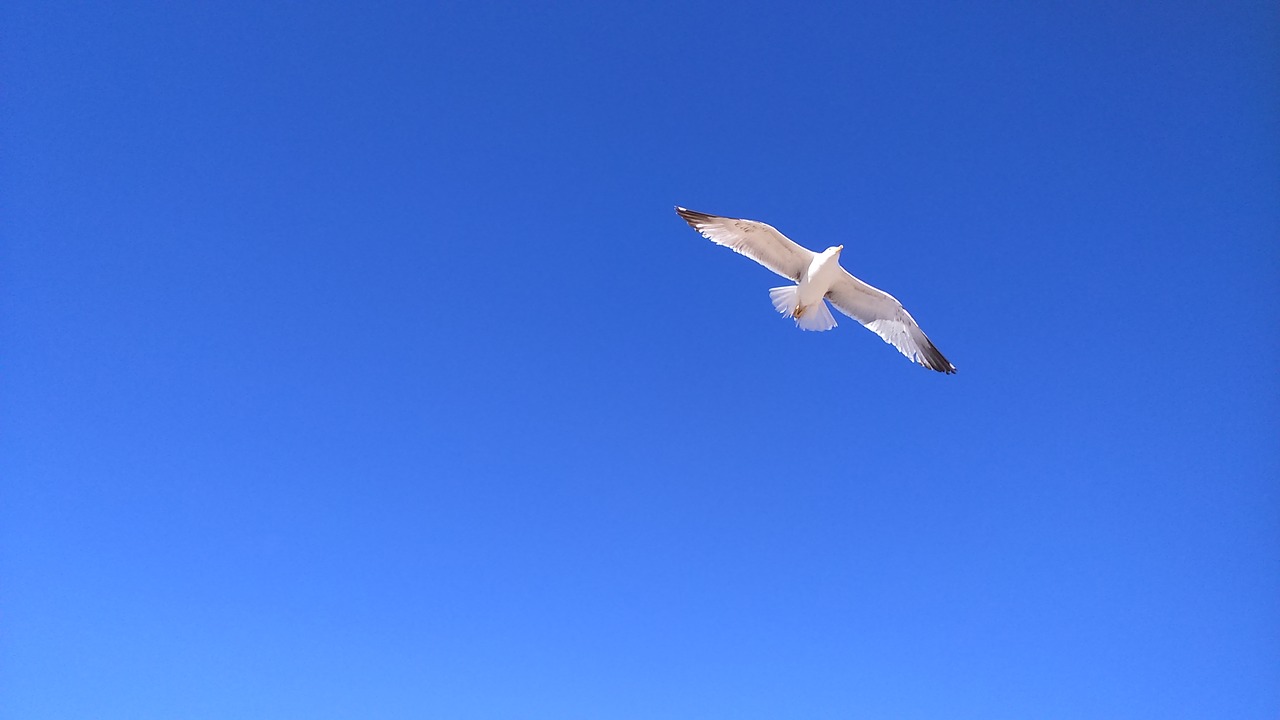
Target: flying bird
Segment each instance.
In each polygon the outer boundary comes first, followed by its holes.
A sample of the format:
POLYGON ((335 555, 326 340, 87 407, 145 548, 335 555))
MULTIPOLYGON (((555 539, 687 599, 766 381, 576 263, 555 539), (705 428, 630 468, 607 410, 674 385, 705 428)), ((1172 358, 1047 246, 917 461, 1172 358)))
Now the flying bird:
POLYGON ((951 374, 957 369, 941 354, 898 300, 892 296, 854 277, 840 266, 839 259, 844 245, 833 246, 820 253, 813 252, 795 243, 770 225, 757 221, 716 216, 677 207, 676 211, 689 225, 710 240, 744 255, 797 284, 769 289, 770 297, 778 312, 793 319, 802 330, 827 331, 837 324, 824 300, 828 300, 844 314, 854 319, 895 347, 910 360, 935 371, 951 374))

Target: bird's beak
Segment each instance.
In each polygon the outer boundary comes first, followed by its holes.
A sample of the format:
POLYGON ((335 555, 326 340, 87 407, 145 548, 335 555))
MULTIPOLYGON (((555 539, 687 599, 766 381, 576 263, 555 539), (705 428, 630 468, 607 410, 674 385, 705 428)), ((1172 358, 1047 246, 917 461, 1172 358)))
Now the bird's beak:
POLYGON ((836 249, 838 255, 842 251, 844 247, 843 245, 839 245, 836 249))

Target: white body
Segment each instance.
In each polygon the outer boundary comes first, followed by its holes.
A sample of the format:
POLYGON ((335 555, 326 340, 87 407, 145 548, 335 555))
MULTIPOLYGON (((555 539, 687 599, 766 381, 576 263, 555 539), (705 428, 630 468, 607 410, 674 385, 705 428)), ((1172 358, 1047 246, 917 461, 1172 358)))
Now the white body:
POLYGON ((797 292, 797 305, 800 311, 796 315, 801 316, 816 303, 822 302, 827 293, 840 275, 841 271, 839 259, 843 246, 835 246, 815 255, 800 279, 797 292))
POLYGON ((836 246, 819 253, 809 253, 810 260, 796 275, 797 285, 770 288, 771 300, 776 310, 783 315, 794 319, 799 329, 819 332, 833 329, 837 324, 824 299, 830 290, 842 275, 848 275, 839 265, 839 256, 844 246, 836 246))

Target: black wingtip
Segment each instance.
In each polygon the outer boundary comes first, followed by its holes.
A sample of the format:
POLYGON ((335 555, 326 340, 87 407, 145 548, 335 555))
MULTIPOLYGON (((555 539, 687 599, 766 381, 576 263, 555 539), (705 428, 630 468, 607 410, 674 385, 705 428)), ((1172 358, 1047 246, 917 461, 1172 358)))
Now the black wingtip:
POLYGON ((689 226, 700 232, 699 226, 707 222, 711 217, 676 205, 676 212, 689 226))
POLYGON ((919 364, 929 369, 946 374, 956 374, 956 367, 945 358, 932 342, 927 342, 926 346, 920 354, 919 359, 919 364))
POLYGON ((684 219, 692 225, 697 222, 703 222, 716 217, 708 214, 695 211, 683 207, 675 206, 676 212, 684 219))

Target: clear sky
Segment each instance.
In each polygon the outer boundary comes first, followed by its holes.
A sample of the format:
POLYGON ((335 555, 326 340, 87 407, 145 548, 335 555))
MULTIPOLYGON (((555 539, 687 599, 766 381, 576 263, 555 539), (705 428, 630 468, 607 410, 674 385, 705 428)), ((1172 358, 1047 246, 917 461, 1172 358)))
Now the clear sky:
POLYGON ((7 718, 1277 718, 1280 705, 1280 18, 1271 2, 677 3, 69 3, 16 1, 0 10, 0 710, 7 718), (695 234, 672 210, 674 206, 766 221, 812 249, 844 243, 844 267, 900 298, 960 372, 950 377, 916 367, 847 317, 831 333, 802 333, 772 310, 767 292, 780 278, 695 234))

